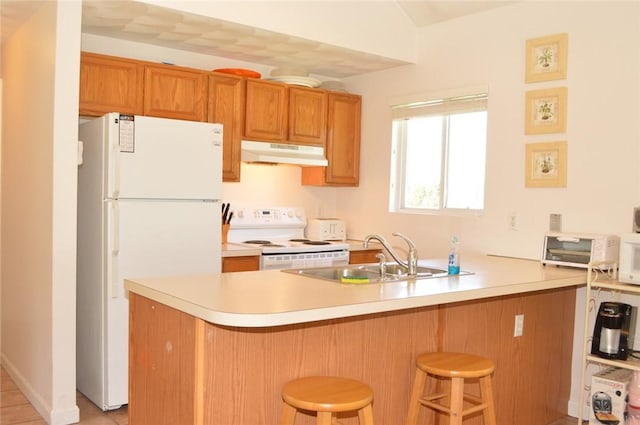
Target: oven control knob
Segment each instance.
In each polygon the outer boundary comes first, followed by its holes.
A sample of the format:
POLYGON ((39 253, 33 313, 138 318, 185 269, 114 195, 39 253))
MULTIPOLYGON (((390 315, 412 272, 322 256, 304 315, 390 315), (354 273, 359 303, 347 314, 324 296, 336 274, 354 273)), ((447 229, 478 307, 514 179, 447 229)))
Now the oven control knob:
POLYGON ((243 218, 244 216, 244 210, 240 209, 241 210, 236 211, 237 217, 239 218, 243 218))
POLYGON ((293 210, 289 210, 287 214, 288 217, 290 218, 294 217, 294 212, 293 210))

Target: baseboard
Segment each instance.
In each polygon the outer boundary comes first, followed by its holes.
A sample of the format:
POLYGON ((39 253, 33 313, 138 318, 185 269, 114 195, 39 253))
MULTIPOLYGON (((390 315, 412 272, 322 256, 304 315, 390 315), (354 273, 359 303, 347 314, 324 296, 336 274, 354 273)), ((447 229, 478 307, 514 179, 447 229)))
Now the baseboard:
POLYGON ((75 404, 69 408, 53 410, 51 407, 31 385, 8 358, 2 353, 0 356, 0 362, 2 366, 33 407, 48 424, 53 425, 65 425, 79 422, 79 407, 75 404))
MULTIPOLYGON (((571 400, 569 400, 568 405, 568 415, 576 418, 578 417, 579 407, 579 401, 571 400)), ((589 415, 590 411, 588 406, 584 405, 586 406, 583 406, 582 420, 589 420, 589 415)))

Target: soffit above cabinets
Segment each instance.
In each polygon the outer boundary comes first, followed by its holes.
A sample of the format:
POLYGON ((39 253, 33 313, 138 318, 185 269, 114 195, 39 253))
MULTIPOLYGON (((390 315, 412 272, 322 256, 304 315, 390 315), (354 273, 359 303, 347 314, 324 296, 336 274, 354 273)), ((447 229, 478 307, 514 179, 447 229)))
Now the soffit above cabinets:
MULTIPOLYGON (((343 47, 227 21, 167 8, 144 2, 112 0, 105 1, 83 0, 82 32, 215 56, 276 67, 295 67, 307 69, 310 73, 331 78, 342 78, 387 69, 411 63, 400 59, 343 47)), ((418 27, 512 3, 514 1, 398 0, 398 8, 418 27)), ((6 39, 44 3, 36 1, 3 0, 0 5, 0 42, 6 39)), ((362 22, 367 20, 367 1, 362 1, 362 22)), ((358 22, 354 19, 354 28, 358 28, 358 22)), ((329 23, 326 30, 332 30, 329 23)))
POLYGON ((407 64, 407 62, 279 33, 236 23, 135 1, 85 1, 83 5, 82 32, 86 33, 144 43, 180 50, 184 50, 241 61, 279 67, 294 67, 303 68, 316 75, 339 78, 381 70, 407 64))

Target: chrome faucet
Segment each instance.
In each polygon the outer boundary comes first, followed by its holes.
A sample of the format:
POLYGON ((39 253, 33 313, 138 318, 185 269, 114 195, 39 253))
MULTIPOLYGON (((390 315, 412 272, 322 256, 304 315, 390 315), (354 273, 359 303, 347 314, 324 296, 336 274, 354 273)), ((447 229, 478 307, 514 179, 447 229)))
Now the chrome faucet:
POLYGON ((384 254, 383 253, 379 253, 375 255, 379 262, 379 270, 381 280, 385 276, 386 272, 386 258, 384 254))
POLYGON ((386 250, 398 264, 406 268, 409 276, 413 276, 417 275, 417 265, 418 255, 417 250, 413 242, 406 236, 400 233, 394 233, 391 235, 400 237, 407 243, 409 248, 407 260, 405 261, 401 259, 386 240, 385 238, 377 234, 371 234, 366 236, 363 242, 363 247, 367 248, 371 239, 379 241, 386 250))

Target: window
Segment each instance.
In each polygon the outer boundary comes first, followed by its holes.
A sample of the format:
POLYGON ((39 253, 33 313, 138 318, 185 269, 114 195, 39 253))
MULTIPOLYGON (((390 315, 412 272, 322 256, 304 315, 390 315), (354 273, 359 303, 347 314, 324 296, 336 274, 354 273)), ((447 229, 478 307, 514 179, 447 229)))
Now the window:
POLYGON ((484 192, 487 132, 487 89, 479 93, 461 95, 393 105, 390 211, 432 212, 437 211, 481 211, 484 207, 484 192))

